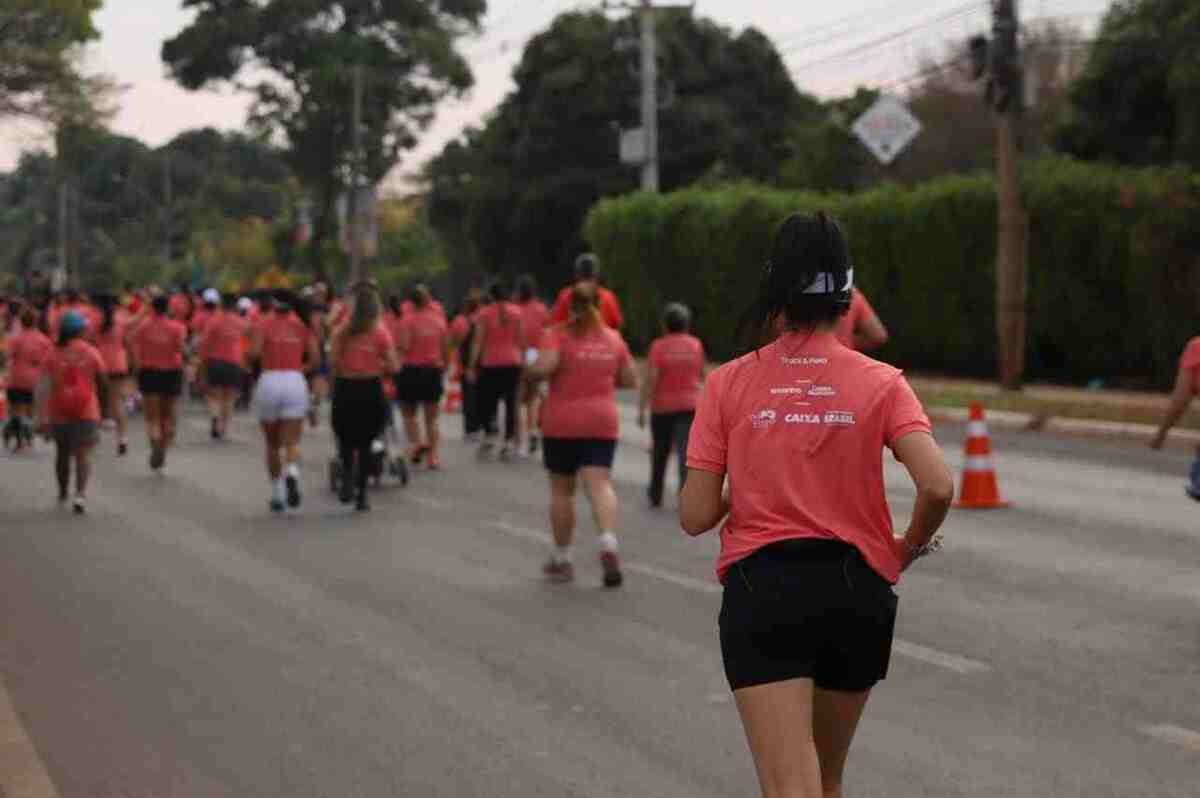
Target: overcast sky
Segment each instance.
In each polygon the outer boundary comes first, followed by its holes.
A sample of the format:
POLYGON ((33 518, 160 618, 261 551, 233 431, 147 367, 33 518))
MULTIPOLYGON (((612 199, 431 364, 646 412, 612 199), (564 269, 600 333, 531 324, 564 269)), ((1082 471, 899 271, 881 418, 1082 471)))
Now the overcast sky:
MULTIPOLYGON (((861 84, 886 85, 917 72, 922 57, 943 57, 947 41, 960 40, 988 26, 989 4, 983 0, 841 0, 832 4, 810 0, 697 0, 696 12, 737 30, 753 25, 776 41, 801 89, 824 97, 844 94, 861 84)), ((158 146, 185 129, 208 126, 233 130, 243 124, 248 100, 227 90, 188 93, 167 79, 160 58, 161 43, 186 25, 191 15, 181 9, 181 0, 108 0, 96 19, 103 38, 91 50, 88 62, 94 71, 107 73, 127 87, 113 129, 158 146)), ((397 172, 412 172, 469 124, 478 124, 511 87, 511 72, 528 37, 545 28, 554 16, 569 9, 600 6, 575 0, 491 0, 482 35, 462 45, 474 66, 476 86, 466 99, 446 102, 416 151, 409 153, 397 172)), ((1092 30, 1110 0, 1023 0, 1021 7, 1024 19, 1052 17, 1092 30)), ((6 122, 0 128, 0 169, 10 169, 21 150, 47 147, 45 131, 6 122)))

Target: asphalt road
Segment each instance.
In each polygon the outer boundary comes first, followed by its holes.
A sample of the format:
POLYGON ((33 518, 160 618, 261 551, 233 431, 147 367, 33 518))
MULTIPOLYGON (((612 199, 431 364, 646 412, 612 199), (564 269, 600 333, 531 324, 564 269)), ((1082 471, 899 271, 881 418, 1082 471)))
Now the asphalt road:
MULTIPOLYGON (((447 445, 447 470, 377 492, 374 514, 357 516, 336 505, 323 482, 331 443, 325 428, 307 438, 306 505, 294 518, 269 517, 258 435, 247 418, 239 419, 232 442, 210 444, 202 417, 189 418, 163 478, 149 475, 141 442, 120 462, 106 440, 87 519, 55 509, 48 452, 0 461, 0 796, 165 797, 177 796, 371 796, 748 796, 757 794, 752 766, 721 669, 715 622, 720 596, 711 574, 716 536, 694 541, 679 533, 673 512, 644 506, 645 435, 628 423, 616 467, 627 583, 619 592, 602 590, 584 503, 574 586, 545 585, 538 572, 546 550, 546 486, 537 463, 481 463, 456 439, 447 445)), ((890 678, 876 690, 851 755, 846 796, 1008 796, 1196 798, 1200 785, 1200 508, 1182 496, 1186 452, 1153 454, 1132 446, 1002 433, 994 441, 1010 510, 951 514, 947 550, 906 574, 890 678)), ((900 468, 889 463, 889 487, 898 524, 905 523, 914 496, 900 468)), ((960 463, 961 431, 938 430, 952 462, 960 463)))

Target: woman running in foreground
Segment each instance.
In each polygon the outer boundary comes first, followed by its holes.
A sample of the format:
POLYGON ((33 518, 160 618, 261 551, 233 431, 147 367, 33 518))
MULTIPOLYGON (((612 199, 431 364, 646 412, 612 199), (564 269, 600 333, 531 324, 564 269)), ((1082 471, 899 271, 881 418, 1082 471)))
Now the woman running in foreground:
POLYGON ((849 307, 853 278, 847 244, 838 225, 823 214, 788 217, 778 233, 757 300, 743 321, 768 344, 716 370, 708 379, 691 432, 680 520, 689 535, 703 534, 726 518, 717 573, 725 588, 718 626, 725 665, 765 798, 840 798, 846 756, 872 687, 887 674, 898 600, 892 586, 913 561, 937 548, 934 536, 950 508, 954 486, 921 405, 899 371, 844 347, 833 334, 837 322, 849 307), (894 536, 884 485, 881 452, 886 446, 905 466, 918 491, 910 526, 902 537, 894 536))

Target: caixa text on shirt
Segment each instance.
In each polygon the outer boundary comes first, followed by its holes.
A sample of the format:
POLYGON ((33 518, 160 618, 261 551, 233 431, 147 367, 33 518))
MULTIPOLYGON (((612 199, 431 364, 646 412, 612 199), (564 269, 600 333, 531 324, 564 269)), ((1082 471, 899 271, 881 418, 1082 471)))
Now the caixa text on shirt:
MULTIPOLYGON (((854 412, 846 411, 830 411, 823 413, 812 413, 792 412, 784 415, 783 420, 786 425, 813 425, 852 426, 856 425, 856 417, 854 412)), ((779 415, 775 410, 764 409, 752 413, 750 417, 752 426, 756 429, 764 429, 772 426, 778 421, 779 415)))

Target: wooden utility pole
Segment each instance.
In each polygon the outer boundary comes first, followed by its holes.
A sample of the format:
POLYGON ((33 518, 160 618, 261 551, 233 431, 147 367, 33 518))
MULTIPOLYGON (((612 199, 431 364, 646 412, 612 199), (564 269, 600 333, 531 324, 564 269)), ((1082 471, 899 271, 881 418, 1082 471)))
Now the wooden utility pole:
POLYGON ((641 36, 640 58, 641 62, 641 119, 645 148, 645 158, 642 169, 642 190, 654 193, 659 192, 658 95, 657 43, 655 9, 650 0, 642 0, 640 8, 641 36))
POLYGON ((1029 219, 1021 201, 1019 170, 1019 128, 1023 97, 1021 60, 1018 41, 1019 21, 1017 0, 993 0, 993 33, 991 49, 991 97, 996 117, 996 166, 998 185, 998 222, 996 292, 999 379, 1004 389, 1017 390, 1021 388, 1024 376, 1026 353, 1028 283, 1027 274, 1029 219))
POLYGON ((363 107, 363 67, 356 64, 353 75, 352 121, 352 163, 350 187, 348 194, 347 213, 347 222, 350 233, 351 282, 356 284, 364 279, 362 256, 362 239, 363 235, 359 191, 361 165, 361 134, 363 107))

